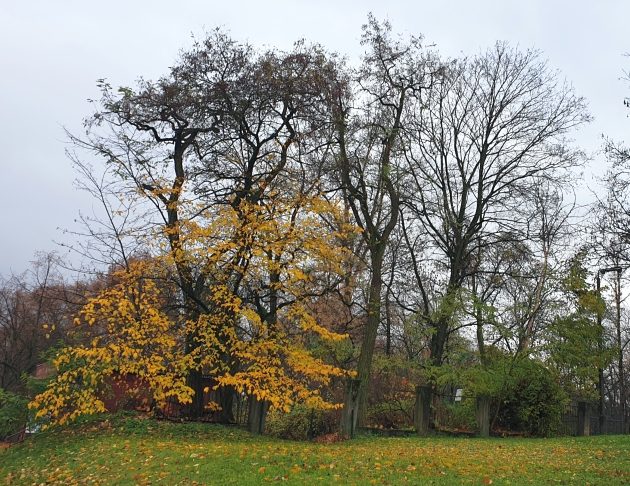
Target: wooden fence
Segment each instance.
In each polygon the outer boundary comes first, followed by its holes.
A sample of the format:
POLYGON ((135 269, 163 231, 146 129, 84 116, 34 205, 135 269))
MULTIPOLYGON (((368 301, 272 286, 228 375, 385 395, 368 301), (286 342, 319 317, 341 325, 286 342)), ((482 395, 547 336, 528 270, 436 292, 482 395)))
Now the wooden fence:
POLYGON ((597 435, 626 434, 630 433, 630 416, 624 417, 620 407, 605 407, 603 417, 599 416, 596 405, 588 402, 577 402, 568 406, 562 418, 562 426, 560 432, 561 435, 597 435))

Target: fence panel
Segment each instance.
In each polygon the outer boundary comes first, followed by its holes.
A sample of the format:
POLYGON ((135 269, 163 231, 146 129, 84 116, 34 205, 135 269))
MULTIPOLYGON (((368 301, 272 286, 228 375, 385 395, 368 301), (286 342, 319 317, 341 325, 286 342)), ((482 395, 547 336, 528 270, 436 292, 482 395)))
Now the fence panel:
MULTIPOLYGON (((597 412, 597 407, 593 404, 589 404, 590 435, 607 435, 628 433, 627 428, 627 420, 624 421, 621 409, 612 407, 604 410, 604 421, 603 428, 600 427, 600 418, 597 412)), ((562 424, 559 433, 562 435, 576 435, 578 427, 578 407, 576 403, 573 403, 565 409, 562 419, 562 424)))

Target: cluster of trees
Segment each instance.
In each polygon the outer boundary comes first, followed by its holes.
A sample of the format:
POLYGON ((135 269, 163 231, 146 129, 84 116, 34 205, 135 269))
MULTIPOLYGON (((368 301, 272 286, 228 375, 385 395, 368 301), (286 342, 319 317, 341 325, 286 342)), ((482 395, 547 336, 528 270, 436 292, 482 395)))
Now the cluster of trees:
POLYGON ((13 392, 26 393, 24 374, 33 372, 36 366, 42 362, 44 357, 55 344, 61 341, 72 343, 73 339, 68 332, 71 327, 73 317, 80 309, 84 302, 83 296, 88 292, 88 286, 80 283, 70 284, 65 281, 60 271, 59 260, 52 255, 41 255, 34 263, 31 270, 22 275, 0 278, 0 388, 13 392))
MULTIPOLYGON (((532 50, 522 51, 501 42, 476 56, 446 60, 416 37, 398 38, 387 24, 370 17, 363 31, 364 57, 358 67, 316 45, 297 43, 292 51, 258 50, 216 31, 183 53, 164 78, 116 89, 104 82, 83 136, 70 135, 77 150, 71 153, 83 186, 102 204, 100 217, 82 217, 87 232, 78 250, 111 270, 98 284, 84 285, 76 323, 56 326, 79 334, 55 356, 56 378, 32 403, 39 416, 60 422, 105 408, 98 393, 107 377, 117 374, 140 375, 152 392, 155 406, 173 400, 186 405, 185 413, 193 419, 203 414, 208 391, 216 420, 232 422, 235 397, 247 394, 251 429, 261 432, 267 407, 288 411, 296 403, 319 409, 343 406, 342 429, 346 433, 367 422, 375 364, 382 357, 407 378, 404 386, 461 384, 486 392, 502 388, 488 381, 498 370, 541 369, 553 374, 572 395, 591 395, 609 385, 606 401, 627 402, 624 316, 611 320, 586 267, 624 266, 630 211, 627 201, 626 150, 610 145, 616 159, 607 182, 611 194, 598 205, 596 238, 580 238, 571 197, 584 156, 569 138, 573 130, 589 120, 584 100, 532 50), (609 321, 618 323, 612 340, 601 333, 609 321), (104 164, 89 165, 88 153, 104 164)), ((49 294, 58 290, 45 284, 25 294, 5 282, 2 289, 13 292, 0 312, 2 319, 11 299, 30 299, 31 327, 17 333, 25 341, 46 322, 56 322, 49 294)), ((17 353, 29 363, 5 362, 1 386, 10 388, 11 369, 29 370, 37 359, 39 333, 28 354, 17 353)), ((615 296, 621 302, 621 283, 616 283, 615 296)))

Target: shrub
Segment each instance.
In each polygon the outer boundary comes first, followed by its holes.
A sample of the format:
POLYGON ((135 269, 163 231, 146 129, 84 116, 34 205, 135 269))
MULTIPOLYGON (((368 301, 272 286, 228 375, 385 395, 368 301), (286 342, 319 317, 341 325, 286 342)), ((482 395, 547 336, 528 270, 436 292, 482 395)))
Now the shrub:
POLYGON ((32 397, 44 392, 51 380, 50 378, 36 378, 32 376, 26 376, 25 381, 26 391, 28 395, 32 397))
POLYGON ((436 426, 463 431, 475 431, 477 426, 475 411, 475 400, 471 398, 466 398, 459 402, 453 402, 439 401, 435 406, 434 417, 435 415, 436 426))
POLYGON ((277 409, 270 411, 266 421, 265 431, 270 435, 285 439, 298 440, 309 440, 319 436, 332 433, 337 431, 339 422, 339 411, 327 411, 308 408, 302 405, 295 406, 288 414, 277 409))
POLYGON ((4 390, 0 388, 0 439, 3 439, 17 432, 26 425, 28 418, 28 407, 27 409, 28 400, 21 396, 4 390))
POLYGON ((415 373, 412 363, 399 356, 377 356, 374 361, 370 379, 366 424, 373 427, 392 429, 409 428, 413 426, 413 413, 415 401, 415 385, 419 380, 415 373))
POLYGON ((499 410, 498 424, 509 429, 518 431, 537 436, 551 436, 557 432, 562 422, 562 414, 568 399, 567 395, 562 389, 553 373, 541 363, 531 359, 526 359, 518 362, 513 371, 511 378, 507 383, 506 391, 499 410))
POLYGON ((487 363, 470 367, 459 373, 446 374, 442 379, 445 383, 461 383, 466 393, 472 396, 486 395, 492 398, 491 415, 493 425, 508 430, 536 436, 551 436, 559 430, 562 420, 562 416, 568 397, 561 387, 557 375, 540 361, 530 357, 511 356, 501 349, 488 348, 487 363))
POLYGON ((394 429, 408 428, 412 426, 413 411, 415 402, 415 397, 410 394, 406 394, 409 396, 398 397, 393 395, 388 397, 388 401, 383 401, 370 406, 367 412, 367 423, 371 426, 379 428, 394 429))

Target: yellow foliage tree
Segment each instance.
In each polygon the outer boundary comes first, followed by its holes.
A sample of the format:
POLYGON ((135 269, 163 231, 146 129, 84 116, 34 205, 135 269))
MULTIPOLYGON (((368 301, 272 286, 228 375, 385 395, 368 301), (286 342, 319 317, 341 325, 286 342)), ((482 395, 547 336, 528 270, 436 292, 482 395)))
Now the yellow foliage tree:
POLYGON ((306 403, 309 407, 328 408, 336 406, 323 396, 321 388, 346 372, 314 356, 309 347, 312 342, 340 340, 346 338, 320 325, 304 304, 308 298, 326 291, 337 282, 333 276, 340 273, 346 255, 338 243, 351 228, 343 226, 335 205, 319 197, 284 197, 274 193, 269 204, 241 202, 236 208, 229 206, 206 218, 207 223, 181 227, 182 251, 139 262, 116 274, 117 283, 89 300, 76 319, 77 325, 96 327, 104 331, 88 345, 64 348, 54 361, 59 373, 46 391, 36 397, 31 404, 40 418, 47 417, 52 423, 63 423, 82 415, 106 410, 101 395, 108 378, 114 375, 131 375, 142 378, 157 405, 171 399, 183 404, 191 402, 195 392, 186 381, 191 369, 198 369, 213 378, 213 388, 230 387, 256 400, 286 411, 295 403, 306 403), (209 311, 192 320, 186 313, 165 312, 167 301, 162 288, 175 259, 202 262, 214 276, 214 283, 207 288, 205 297, 209 311))
POLYGON ((339 282, 330 276, 341 275, 344 261, 348 256, 340 244, 346 232, 353 231, 353 227, 345 226, 336 205, 318 196, 287 195, 288 191, 283 195, 271 191, 267 201, 254 204, 242 201, 236 209, 229 208, 222 216, 231 222, 224 228, 232 228, 233 234, 225 237, 226 251, 216 253, 219 260, 237 248, 242 258, 228 260, 239 267, 234 269, 240 276, 240 294, 236 332, 240 335, 231 349, 239 364, 239 368, 223 374, 218 380, 218 386, 230 386, 254 398, 286 411, 296 402, 305 403, 314 408, 327 408, 336 406, 323 398, 320 392, 322 386, 329 385, 333 377, 345 375, 345 370, 329 365, 313 356, 308 345, 314 340, 335 341, 347 338, 320 325, 305 304, 308 298, 325 292, 339 282), (248 242, 239 245, 234 242, 248 242))
POLYGON ((62 424, 81 415, 106 411, 101 395, 109 377, 129 374, 141 378, 151 390, 154 399, 160 403, 172 397, 183 403, 190 401, 192 390, 186 386, 185 377, 189 359, 181 350, 179 324, 162 311, 161 293, 156 281, 150 277, 147 262, 136 262, 128 269, 114 274, 117 283, 89 300, 75 319, 75 325, 97 328, 96 335, 89 344, 63 348, 53 362, 58 373, 48 388, 31 402, 30 407, 35 409, 37 418, 47 417, 53 423, 62 424))

